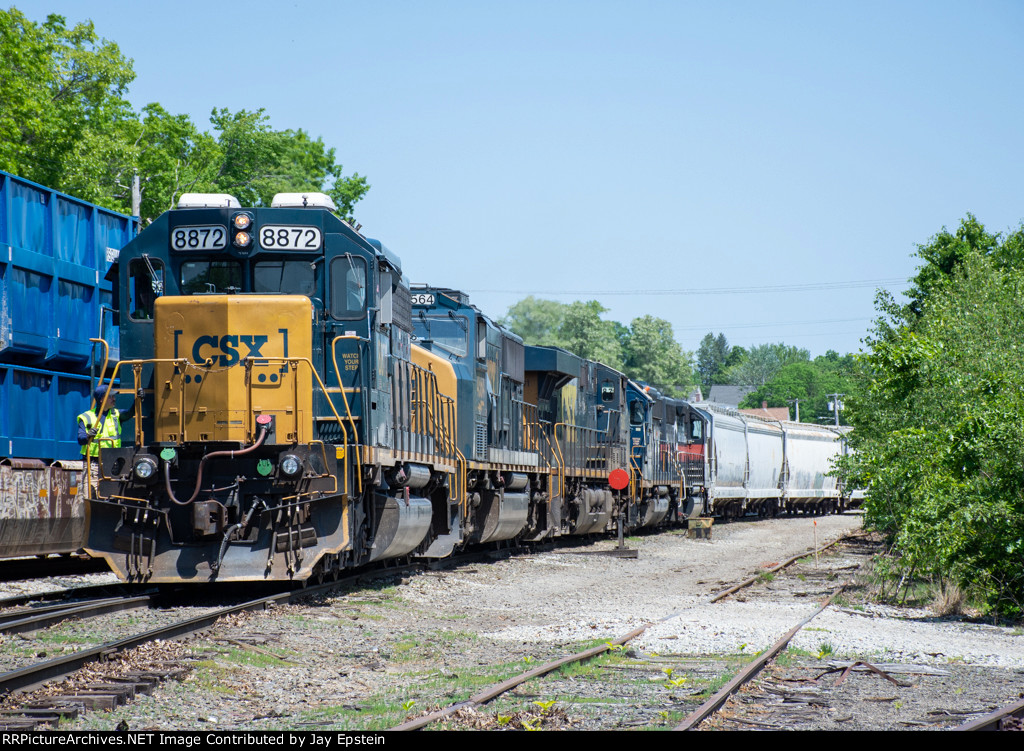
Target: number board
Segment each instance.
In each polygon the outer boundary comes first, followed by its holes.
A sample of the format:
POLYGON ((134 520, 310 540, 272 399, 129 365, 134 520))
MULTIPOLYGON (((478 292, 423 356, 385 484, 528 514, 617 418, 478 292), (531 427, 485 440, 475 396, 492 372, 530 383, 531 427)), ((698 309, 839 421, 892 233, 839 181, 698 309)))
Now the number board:
POLYGON ((260 246, 266 250, 316 251, 322 248, 322 233, 318 227, 306 226, 295 226, 265 225, 259 228, 258 237, 260 246))
POLYGON ((435 304, 435 294, 426 293, 411 294, 411 305, 422 305, 426 306, 435 304))
POLYGON ((209 226, 187 226, 174 228, 171 233, 171 248, 177 251, 207 251, 224 249, 227 245, 227 229, 223 226, 211 225, 209 226))

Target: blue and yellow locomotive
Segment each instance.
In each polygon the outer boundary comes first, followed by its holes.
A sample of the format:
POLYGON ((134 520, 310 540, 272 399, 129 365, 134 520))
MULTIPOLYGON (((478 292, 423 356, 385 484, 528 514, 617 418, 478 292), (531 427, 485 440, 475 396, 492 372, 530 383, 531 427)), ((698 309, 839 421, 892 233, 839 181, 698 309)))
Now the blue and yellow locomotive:
POLYGON ((374 560, 425 551, 460 500, 448 493, 462 468, 454 438, 454 402, 439 391, 435 374, 411 362, 411 298, 398 258, 379 243, 365 238, 334 214, 330 199, 320 194, 279 194, 269 208, 242 209, 229 195, 187 195, 122 250, 115 272, 122 358, 112 376, 123 396, 144 389, 130 445, 100 451, 101 482, 88 500, 89 553, 104 557, 123 579, 156 582, 258 580, 303 580, 374 560))

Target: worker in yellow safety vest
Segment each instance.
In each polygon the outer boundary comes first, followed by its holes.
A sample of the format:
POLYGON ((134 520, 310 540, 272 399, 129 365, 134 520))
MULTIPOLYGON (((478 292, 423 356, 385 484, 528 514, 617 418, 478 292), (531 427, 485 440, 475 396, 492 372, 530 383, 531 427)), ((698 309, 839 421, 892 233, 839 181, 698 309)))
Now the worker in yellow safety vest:
POLYGON ((97 414, 107 395, 109 385, 100 383, 94 391, 95 406, 78 416, 78 442, 83 456, 98 457, 100 448, 119 448, 121 444, 121 424, 132 418, 134 414, 134 407, 122 414, 114 406, 114 398, 107 399, 103 416, 97 414))
MULTIPOLYGON (((100 449, 121 448, 121 425, 134 416, 135 404, 126 412, 122 414, 114 405, 113 395, 107 398, 109 386, 102 383, 95 388, 93 395, 95 402, 94 406, 77 417, 78 429, 78 442, 81 447, 81 452, 88 468, 83 474, 82 483, 88 482, 92 490, 91 498, 98 495, 100 449), (98 414, 101 405, 105 406, 103 414, 98 414)), ((144 393, 141 388, 138 393, 139 399, 143 397, 144 393)))

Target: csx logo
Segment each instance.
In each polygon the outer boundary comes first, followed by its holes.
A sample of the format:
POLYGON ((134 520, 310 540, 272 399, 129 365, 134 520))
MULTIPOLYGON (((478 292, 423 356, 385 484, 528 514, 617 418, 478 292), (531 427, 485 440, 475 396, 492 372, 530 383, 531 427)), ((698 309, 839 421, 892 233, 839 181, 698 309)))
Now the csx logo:
MULTIPOLYGON (((270 342, 270 336, 265 334, 226 334, 222 335, 203 335, 196 338, 189 351, 193 363, 204 364, 209 358, 215 366, 228 367, 235 365, 245 358, 259 358, 265 356, 261 350, 270 342)), ((288 357, 288 329, 279 329, 278 332, 281 336, 283 348, 282 357, 288 357)), ((174 333, 174 357, 179 358, 180 337, 184 332, 177 329, 174 333)))

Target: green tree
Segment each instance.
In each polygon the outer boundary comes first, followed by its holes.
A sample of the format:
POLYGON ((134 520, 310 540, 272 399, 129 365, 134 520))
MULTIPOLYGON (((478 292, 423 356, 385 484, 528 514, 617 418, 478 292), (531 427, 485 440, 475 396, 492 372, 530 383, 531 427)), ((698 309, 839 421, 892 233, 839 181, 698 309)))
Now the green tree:
POLYGON ((141 204, 140 215, 144 224, 148 224, 165 211, 174 207, 182 193, 212 190, 218 162, 218 144, 213 136, 199 130, 187 115, 171 115, 160 104, 152 103, 143 108, 143 117, 136 127, 136 151, 134 163, 126 163, 118 177, 118 184, 125 186, 132 177, 127 173, 137 167, 140 176, 141 204))
POLYGON ((124 95, 134 76, 131 61, 124 57, 116 44, 99 38, 91 22, 80 23, 69 29, 63 16, 51 15, 41 25, 31 21, 15 8, 0 11, 0 134, 0 168, 35 181, 105 205, 116 204, 119 189, 110 175, 132 150, 131 125, 135 117, 124 95))
POLYGON ((563 344, 559 336, 559 330, 564 319, 567 306, 563 303, 528 296, 511 306, 499 322, 523 338, 525 343, 531 345, 541 345, 562 346, 563 344))
POLYGON ((725 374, 729 382, 736 385, 758 389, 765 385, 781 368, 790 363, 810 360, 809 351, 792 346, 787 346, 782 343, 757 345, 748 350, 742 360, 728 368, 725 374))
MULTIPOLYGON (((828 407, 829 395, 836 393, 844 394, 848 398, 859 388, 856 376, 856 366, 852 354, 841 357, 835 351, 829 351, 826 355, 820 356, 813 361, 795 361, 783 366, 761 387, 748 395, 740 406, 744 408, 756 408, 766 401, 769 407, 790 407, 790 401, 796 399, 800 400, 800 415, 803 422, 832 421, 832 412, 828 407)), ((847 424, 845 413, 840 411, 840 424, 847 424)), ((795 418, 795 411, 791 409, 791 416, 795 418)))
POLYGON ((340 213, 351 221, 354 206, 370 188, 364 176, 344 176, 334 150, 302 130, 273 131, 263 110, 234 112, 215 108, 211 116, 214 134, 200 131, 186 115, 172 115, 158 104, 148 104, 138 116, 124 97, 134 76, 131 61, 124 57, 115 43, 99 38, 91 21, 68 28, 64 18, 51 14, 43 24, 33 23, 14 7, 0 14, 0 168, 115 210, 130 212, 133 175, 139 174, 142 197, 140 212, 145 224, 175 204, 183 192, 224 192, 234 194, 244 205, 267 206, 276 192, 325 192, 333 198, 340 213))
POLYGON ((729 364, 729 358, 732 351, 724 334, 720 332, 716 338, 710 331, 701 341, 697 353, 697 375, 704 395, 710 394, 711 386, 715 383, 722 383, 724 372, 729 364))
POLYGON ((635 319, 631 323, 628 336, 623 343, 624 369, 631 377, 653 385, 670 394, 682 395, 693 385, 692 354, 684 351, 674 337, 671 324, 663 319, 646 315, 635 319))
POLYGON ((917 275, 911 303, 901 307, 886 293, 878 297, 879 318, 866 343, 869 348, 863 359, 868 379, 866 390, 846 403, 855 429, 850 438, 858 452, 845 462, 844 471, 869 490, 866 521, 887 534, 901 568, 923 574, 951 578, 986 598, 992 608, 1020 616, 1024 608, 1024 491, 1019 477, 1024 461, 1024 368, 1021 364, 1021 343, 1024 339, 1024 273, 1018 262, 1022 229, 1004 240, 967 217, 955 247, 946 231, 918 250, 924 264, 917 275))
POLYGON ((601 320, 601 315, 608 310, 597 301, 580 302, 576 301, 568 305, 558 332, 558 337, 565 348, 583 358, 598 361, 622 371, 622 348, 613 322, 601 320))

